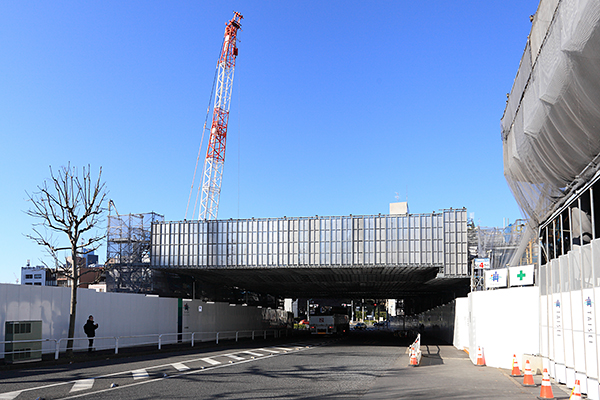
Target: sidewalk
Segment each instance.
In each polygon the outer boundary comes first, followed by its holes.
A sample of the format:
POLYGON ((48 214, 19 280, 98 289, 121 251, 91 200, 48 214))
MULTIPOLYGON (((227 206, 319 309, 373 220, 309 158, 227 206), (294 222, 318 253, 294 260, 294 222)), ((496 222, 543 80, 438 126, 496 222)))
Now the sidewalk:
MULTIPOLYGON (((221 349, 234 348, 241 346, 245 346, 249 343, 257 343, 247 338, 241 338, 237 341, 230 339, 222 339, 218 345, 213 341, 196 342, 193 348, 189 342, 182 343, 166 344, 162 344, 162 350, 158 349, 156 344, 137 346, 123 347, 119 348, 119 353, 115 355, 114 348, 97 350, 90 353, 85 350, 75 351, 70 359, 65 353, 61 351, 59 359, 55 359, 55 353, 43 353, 41 361, 10 364, 0 358, 0 372, 14 370, 29 370, 67 364, 75 364, 100 361, 105 360, 113 360, 132 357, 151 357, 158 358, 163 357, 168 357, 174 353, 184 354, 187 353, 195 354, 204 349, 212 349, 217 348, 221 349)), ((267 338, 268 343, 276 343, 287 340, 285 338, 267 338)), ((259 339, 256 341, 263 341, 264 339, 259 339)))
MULTIPOLYGON (((409 367, 409 355, 405 354, 399 358, 393 368, 377 379, 369 391, 360 399, 465 399, 469 398, 486 399, 537 399, 540 393, 541 375, 533 376, 537 387, 525 387, 521 385, 523 378, 513 378, 509 376, 511 371, 492 367, 478 367, 473 364, 466 353, 457 349, 450 345, 427 345, 421 344, 421 348, 423 356, 420 365, 416 367, 409 367)), ((569 399, 570 390, 564 385, 551 384, 555 399, 569 399)))

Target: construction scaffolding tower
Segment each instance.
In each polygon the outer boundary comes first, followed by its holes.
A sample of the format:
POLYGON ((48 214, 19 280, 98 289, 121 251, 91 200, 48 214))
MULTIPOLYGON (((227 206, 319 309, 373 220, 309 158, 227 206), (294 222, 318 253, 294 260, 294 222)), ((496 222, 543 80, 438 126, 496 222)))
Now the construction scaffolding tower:
MULTIPOLYGON (((504 268, 510 266, 528 265, 537 263, 538 253, 537 238, 533 229, 527 225, 526 220, 518 220, 514 223, 502 228, 475 227, 472 232, 476 239, 477 248, 476 257, 482 259, 489 259, 490 269, 504 268)), ((479 290, 483 289, 483 269, 473 268, 472 290, 479 290)), ((470 243, 474 242, 473 238, 470 237, 470 243)))
POLYGON ((503 228, 499 228, 477 227, 477 254, 479 258, 490 258, 490 269, 504 268, 510 266, 529 264, 533 264, 533 254, 529 251, 517 255, 523 237, 526 232, 526 223, 523 219, 518 221, 503 228))
POLYGON ((107 237, 107 252, 106 271, 107 291, 114 292, 145 293, 152 293, 154 289, 153 278, 153 273, 150 267, 151 233, 152 222, 164 221, 164 216, 152 212, 148 213, 119 215, 111 200, 109 206, 107 237), (114 214, 111 213, 114 208, 114 214))

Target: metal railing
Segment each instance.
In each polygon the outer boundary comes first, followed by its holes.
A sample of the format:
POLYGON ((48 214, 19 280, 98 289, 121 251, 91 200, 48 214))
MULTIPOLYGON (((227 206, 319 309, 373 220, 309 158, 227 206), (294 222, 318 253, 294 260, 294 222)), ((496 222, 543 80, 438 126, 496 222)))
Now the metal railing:
MULTIPOLYGON (((162 350, 162 345, 171 344, 190 343, 192 348, 197 342, 208 342, 213 341, 218 345, 220 340, 233 340, 238 341, 242 338, 249 338, 254 341, 257 336, 261 336, 264 339, 271 337, 276 339, 282 337, 282 332, 287 337, 288 333, 288 329, 267 329, 263 330, 251 330, 229 331, 170 333, 138 335, 130 335, 110 337, 94 337, 94 350, 103 350, 114 349, 114 353, 118 355, 119 349, 123 348, 144 346, 151 345, 158 345, 158 350, 162 350), (154 340, 147 340, 152 337, 154 340), (130 340, 129 344, 126 343, 130 340)), ((77 338, 44 339, 11 341, 0 341, 0 345, 11 345, 23 343, 42 343, 41 353, 44 354, 54 353, 55 359, 58 359, 61 352, 67 352, 67 342, 72 339, 73 343, 72 351, 83 351, 88 348, 87 344, 89 339, 85 337, 77 338), (44 348, 43 344, 55 342, 51 350, 48 345, 44 348), (85 342, 82 344, 77 344, 80 342, 85 342)), ((0 360, 10 354, 21 354, 23 350, 6 351, 5 349, 0 349, 0 360)))

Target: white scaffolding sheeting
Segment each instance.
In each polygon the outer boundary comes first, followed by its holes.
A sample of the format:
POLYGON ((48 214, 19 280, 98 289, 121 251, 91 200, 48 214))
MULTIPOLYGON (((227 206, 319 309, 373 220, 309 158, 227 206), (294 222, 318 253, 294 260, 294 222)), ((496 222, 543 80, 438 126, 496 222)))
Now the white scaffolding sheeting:
POLYGON ((592 0, 542 0, 539 5, 521 62, 501 123, 504 154, 504 173, 512 192, 533 228, 543 222, 564 200, 597 171, 600 151, 600 135, 598 131, 600 119, 600 3, 592 0))

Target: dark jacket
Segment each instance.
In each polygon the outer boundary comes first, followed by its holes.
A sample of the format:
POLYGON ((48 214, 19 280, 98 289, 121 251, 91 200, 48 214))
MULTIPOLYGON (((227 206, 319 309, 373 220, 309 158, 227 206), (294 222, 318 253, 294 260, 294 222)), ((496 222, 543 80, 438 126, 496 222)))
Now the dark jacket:
POLYGON ((95 330, 98 328, 98 324, 88 320, 84 326, 84 328, 83 326, 84 331, 88 337, 95 337, 95 330))

